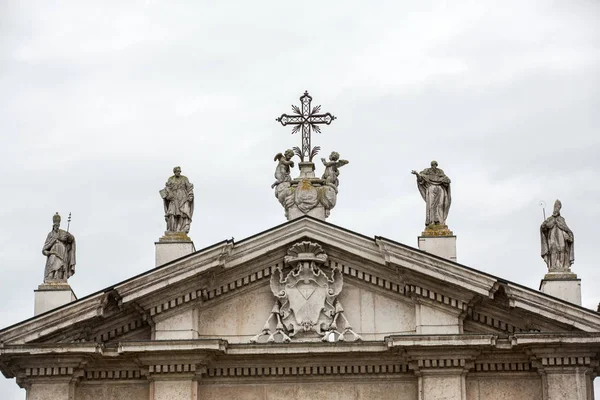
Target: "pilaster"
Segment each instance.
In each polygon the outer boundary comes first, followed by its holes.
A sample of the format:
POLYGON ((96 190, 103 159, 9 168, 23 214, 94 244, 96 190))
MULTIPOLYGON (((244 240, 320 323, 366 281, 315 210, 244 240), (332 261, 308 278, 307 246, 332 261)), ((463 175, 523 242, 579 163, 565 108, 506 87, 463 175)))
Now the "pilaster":
POLYGON ((55 363, 53 367, 49 362, 47 367, 28 367, 23 369, 17 376, 17 382, 21 387, 26 389, 27 395, 26 400, 75 400, 75 385, 77 381, 82 375, 82 371, 71 366, 60 366, 62 363, 55 363))
POLYGON ((556 352, 551 349, 542 349, 533 353, 538 353, 537 366, 542 378, 544 396, 544 400, 593 400, 594 396, 593 391, 593 386, 594 368, 598 366, 598 360, 593 359, 593 354, 587 354, 584 352, 556 352))
POLYGON ((176 361, 170 360, 155 364, 149 365, 150 393, 150 400, 198 400, 198 380, 203 372, 206 370, 205 366, 195 364, 193 361, 185 360, 176 361))
POLYGON ((418 378, 418 400, 467 400, 467 395, 466 376, 470 368, 472 368, 474 355, 459 355, 453 356, 449 355, 421 354, 412 356, 411 368, 415 370, 415 374, 418 378))

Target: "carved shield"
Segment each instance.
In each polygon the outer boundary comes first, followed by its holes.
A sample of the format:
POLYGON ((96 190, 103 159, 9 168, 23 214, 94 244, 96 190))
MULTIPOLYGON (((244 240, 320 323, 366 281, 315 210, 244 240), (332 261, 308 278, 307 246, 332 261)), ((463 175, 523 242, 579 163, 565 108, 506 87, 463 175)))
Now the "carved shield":
POLYGON ((296 331, 301 330, 307 331, 312 329, 318 324, 321 312, 324 308, 328 287, 326 283, 321 285, 312 279, 309 283, 299 282, 292 287, 286 285, 288 289, 286 292, 288 296, 290 307, 293 311, 295 322, 294 326, 296 331))
POLYGON ((296 188, 295 193, 295 201, 296 205, 301 212, 306 213, 315 207, 318 203, 318 192, 316 188, 306 179, 300 182, 296 188))

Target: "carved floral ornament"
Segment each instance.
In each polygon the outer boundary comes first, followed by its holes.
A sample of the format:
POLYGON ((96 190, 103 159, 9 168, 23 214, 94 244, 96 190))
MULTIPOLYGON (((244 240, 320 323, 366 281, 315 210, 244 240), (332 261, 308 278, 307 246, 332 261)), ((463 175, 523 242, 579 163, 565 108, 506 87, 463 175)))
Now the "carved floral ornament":
POLYGON ((319 244, 306 241, 295 244, 289 249, 284 259, 285 267, 278 267, 271 276, 270 282, 271 290, 276 299, 275 303, 262 331, 251 339, 251 343, 291 342, 293 338, 302 341, 310 341, 317 338, 327 342, 348 341, 361 340, 360 336, 354 332, 344 314, 344 310, 337 297, 341 293, 343 286, 343 273, 336 267, 331 268, 324 265, 327 260, 327 255, 319 244))

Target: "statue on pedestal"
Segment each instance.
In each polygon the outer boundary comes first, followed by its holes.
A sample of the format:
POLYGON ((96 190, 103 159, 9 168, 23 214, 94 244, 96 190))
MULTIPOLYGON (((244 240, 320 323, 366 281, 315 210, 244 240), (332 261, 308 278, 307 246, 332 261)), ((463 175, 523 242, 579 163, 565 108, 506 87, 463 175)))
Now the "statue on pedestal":
POLYGON ((426 230, 437 231, 437 230, 448 231, 446 221, 451 203, 451 197, 450 180, 445 174, 442 169, 439 169, 437 161, 431 161, 431 167, 425 169, 419 173, 414 170, 410 172, 416 176, 419 191, 426 204, 426 216, 425 220, 426 230))
POLYGON ((74 236, 67 231, 60 229, 61 216, 57 212, 53 217, 53 226, 52 231, 48 234, 42 250, 42 254, 47 257, 44 275, 44 283, 67 283, 67 279, 75 273, 76 258, 75 253, 76 248, 74 236))
POLYGON ((185 176, 181 175, 181 168, 177 166, 173 170, 174 175, 169 178, 165 185, 165 188, 159 192, 164 202, 165 218, 167 229, 167 234, 178 233, 189 233, 191 223, 194 209, 194 199, 193 186, 185 176))
POLYGON ((553 214, 543 222, 540 228, 541 240, 541 255, 547 265, 550 272, 559 272, 570 273, 570 267, 574 262, 574 235, 567 225, 564 218, 560 214, 560 210, 562 206, 560 201, 556 200, 554 207, 553 214))

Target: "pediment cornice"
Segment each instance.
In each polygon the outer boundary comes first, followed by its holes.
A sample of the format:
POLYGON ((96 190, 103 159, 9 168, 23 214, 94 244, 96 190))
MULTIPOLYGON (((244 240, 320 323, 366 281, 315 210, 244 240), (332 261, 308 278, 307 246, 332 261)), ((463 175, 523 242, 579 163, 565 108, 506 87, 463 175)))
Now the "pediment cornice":
POLYGON ((349 261, 344 268, 343 274, 380 289, 426 299, 468 314, 470 300, 474 298, 492 299, 501 286, 508 297, 510 306, 589 332, 600 332, 600 314, 473 269, 382 237, 370 238, 310 217, 304 217, 286 223, 238 242, 227 240, 201 250, 117 284, 107 289, 0 331, 0 341, 7 343, 22 343, 32 341, 87 319, 102 317, 107 293, 113 293, 121 307, 130 305, 149 317, 197 301, 209 300, 235 290, 269 278, 273 267, 271 260, 279 259, 292 244, 307 239, 318 243, 349 261), (216 277, 231 276, 231 280, 225 283, 216 277), (237 271, 244 273, 236 277, 237 271))

